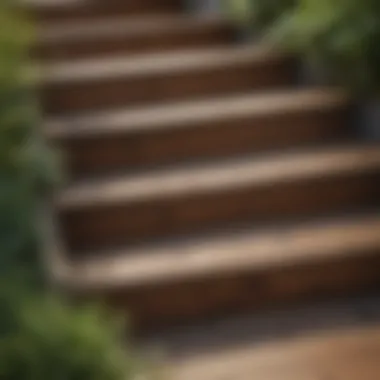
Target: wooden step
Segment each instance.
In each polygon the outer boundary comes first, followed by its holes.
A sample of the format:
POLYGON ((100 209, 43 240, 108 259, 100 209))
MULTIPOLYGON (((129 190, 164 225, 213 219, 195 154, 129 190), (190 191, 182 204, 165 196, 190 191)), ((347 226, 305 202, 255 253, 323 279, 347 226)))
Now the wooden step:
POLYGON ((53 23, 61 21, 82 21, 90 19, 101 20, 117 15, 119 16, 123 14, 132 16, 137 14, 177 12, 182 8, 181 1, 177 0, 129 0, 127 1, 121 0, 48 0, 23 0, 24 4, 28 7, 36 19, 41 23, 53 23))
POLYGON ((264 46, 238 47, 190 50, 182 52, 149 54, 142 57, 113 57, 105 59, 87 60, 74 63, 49 64, 44 69, 44 87, 43 91, 45 108, 49 112, 75 112, 110 107, 184 99, 194 97, 203 97, 228 92, 236 93, 255 89, 279 86, 291 83, 293 63, 270 51, 264 46))
POLYGON ((91 114, 77 117, 65 117, 47 122, 45 129, 50 137, 58 142, 68 159, 68 164, 71 175, 75 177, 98 174, 120 169, 133 169, 182 161, 213 157, 307 144, 344 138, 351 135, 348 119, 349 100, 345 94, 330 89, 280 91, 265 95, 250 95, 195 102, 177 103, 165 106, 91 114))
POLYGON ((258 345, 248 343, 244 345, 215 349, 209 352, 202 352, 202 355, 196 353, 191 356, 168 362, 161 370, 165 377, 171 380, 250 380, 254 379, 277 380, 359 380, 378 380, 380 371, 380 363, 378 359, 380 352, 380 328, 378 324, 352 326, 323 332, 307 334, 258 345))
POLYGON ((254 229, 200 239, 159 245, 153 247, 105 251, 99 256, 88 257, 73 264, 60 279, 61 285, 78 295, 89 297, 104 297, 110 306, 123 310, 128 310, 137 326, 148 328, 187 321, 248 311, 260 307, 324 295, 331 295, 360 289, 380 282, 380 215, 350 216, 258 231, 254 229))
POLYGON ((183 363, 193 358, 213 354, 217 351, 228 351, 234 347, 262 346, 272 342, 279 343, 295 337, 309 337, 330 331, 377 325, 380 320, 380 292, 376 289, 364 289, 353 294, 341 295, 335 295, 288 304, 280 305, 235 315, 229 315, 205 319, 199 322, 176 325, 154 331, 147 331, 136 335, 136 342, 141 352, 146 354, 152 362, 162 364, 167 363, 174 364, 179 362, 183 363))
POLYGON ((249 221, 262 222, 325 212, 342 211, 352 207, 371 204, 379 200, 380 151, 378 146, 366 147, 354 147, 328 148, 314 152, 281 154, 260 159, 253 157, 203 166, 159 171, 121 178, 85 182, 73 185, 63 192, 57 201, 61 211, 61 220, 66 239, 72 249, 96 248, 129 242, 140 242, 150 238, 199 231, 209 227, 223 226, 227 223, 249 221))
POLYGON ((199 17, 167 16, 153 17, 146 16, 143 18, 135 19, 116 17, 110 20, 79 22, 66 22, 48 27, 42 27, 39 32, 39 36, 35 54, 43 59, 60 60, 66 60, 101 57, 110 54, 129 54, 161 51, 209 46, 223 45, 233 40, 234 35, 233 26, 221 18, 209 17, 199 17))

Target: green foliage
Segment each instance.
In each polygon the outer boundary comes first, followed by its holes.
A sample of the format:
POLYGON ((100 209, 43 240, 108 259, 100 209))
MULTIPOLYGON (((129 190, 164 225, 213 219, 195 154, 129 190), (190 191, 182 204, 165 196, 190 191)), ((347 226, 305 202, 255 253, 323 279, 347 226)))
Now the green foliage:
POLYGON ((0 0, 0 271, 0 380, 127 380, 137 377, 137 361, 121 341, 122 335, 119 325, 103 314, 98 307, 73 307, 56 294, 50 295, 45 287, 37 286, 42 268, 40 264, 40 239, 43 220, 39 216, 43 209, 44 197, 48 196, 56 180, 56 159, 47 146, 39 129, 41 123, 35 90, 35 75, 28 53, 33 31, 27 19, 12 7, 10 2, 0 0))
POLYGON ((380 39, 380 2, 376 0, 232 0, 226 0, 229 13, 233 15, 235 19, 253 24, 251 29, 263 35, 271 42, 284 49, 294 52, 312 67, 321 68, 331 82, 344 85, 354 90, 368 94, 378 93, 380 86, 380 50, 378 46, 380 39))
POLYGON ((257 29, 261 31, 264 31, 274 23, 278 21, 279 19, 292 10, 295 5, 296 0, 251 0, 252 4, 251 8, 253 14, 252 21, 257 29))
POLYGON ((380 41, 380 3, 376 0, 297 0, 297 4, 291 12, 284 14, 272 26, 268 33, 271 39, 284 48, 299 54, 307 61, 325 68, 330 74, 330 79, 334 81, 348 86, 355 90, 366 92, 377 92, 380 85, 380 52, 377 46, 380 41))
POLYGON ((296 0, 226 0, 226 7, 227 11, 235 20, 245 23, 250 23, 252 27, 256 32, 260 32, 264 31, 280 17, 285 13, 292 9, 295 4, 296 0))
POLYGON ((223 3, 223 7, 226 13, 234 20, 240 23, 244 23, 245 24, 251 22, 252 14, 252 8, 251 10, 252 0, 225 0, 223 3))
POLYGON ((43 197, 47 192, 55 179, 56 173, 56 159, 46 145, 39 129, 41 124, 35 90, 35 77, 33 67, 28 57, 29 48, 33 35, 33 30, 26 17, 13 7, 10 2, 2 0, 0 4, 0 153, 0 266, 2 271, 7 271, 11 268, 28 267, 32 264, 36 265, 36 253, 38 241, 38 210, 43 197))
POLYGON ((35 297, 30 293, 26 293, 21 286, 12 287, 6 286, 0 293, 1 318, 0 323, 0 379, 5 380, 126 380, 134 378, 140 372, 136 360, 121 341, 122 335, 119 325, 110 319, 97 308, 91 307, 77 309, 53 297, 35 297))

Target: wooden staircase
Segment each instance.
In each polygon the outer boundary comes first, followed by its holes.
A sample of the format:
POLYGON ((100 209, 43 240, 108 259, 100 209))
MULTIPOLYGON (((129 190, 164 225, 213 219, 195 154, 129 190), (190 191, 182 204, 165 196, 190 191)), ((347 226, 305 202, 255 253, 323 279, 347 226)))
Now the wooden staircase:
POLYGON ((378 356, 380 352, 379 342, 380 334, 379 328, 371 328, 360 328, 313 335, 306 339, 298 337, 275 343, 267 343, 261 346, 250 345, 228 352, 207 354, 200 357, 196 356, 185 360, 179 359, 174 369, 167 369, 164 375, 171 379, 190 380, 194 379, 205 380, 237 379, 250 380, 258 377, 273 380, 318 380, 322 379, 343 380, 376 380, 379 376, 378 356))
POLYGON ((109 306, 128 311, 136 327, 146 330, 240 313, 325 295, 353 293, 380 283, 380 215, 378 211, 380 188, 380 151, 377 144, 363 142, 352 120, 352 100, 339 89, 299 87, 296 83, 296 63, 293 58, 280 55, 264 46, 238 43, 233 26, 219 17, 186 15, 179 0, 93 1, 34 7, 41 31, 35 51, 45 61, 43 88, 47 135, 66 153, 71 181, 56 199, 60 231, 67 250, 56 280, 75 296, 105 299, 109 306))

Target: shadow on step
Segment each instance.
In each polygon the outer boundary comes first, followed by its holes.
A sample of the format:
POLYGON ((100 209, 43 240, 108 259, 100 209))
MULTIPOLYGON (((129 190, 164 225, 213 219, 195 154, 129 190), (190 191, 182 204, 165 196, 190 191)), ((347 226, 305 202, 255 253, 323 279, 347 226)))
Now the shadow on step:
POLYGON ((179 327, 146 336, 140 337, 139 341, 144 350, 155 359, 158 352, 161 356, 159 360, 165 359, 174 360, 216 352, 220 352, 246 346, 259 346, 267 343, 283 341, 298 337, 311 336, 326 332, 331 333, 342 330, 374 326, 380 324, 380 293, 377 289, 349 297, 336 297, 313 302, 273 309, 249 315, 244 315, 237 317, 210 320, 201 324, 184 327, 179 327))

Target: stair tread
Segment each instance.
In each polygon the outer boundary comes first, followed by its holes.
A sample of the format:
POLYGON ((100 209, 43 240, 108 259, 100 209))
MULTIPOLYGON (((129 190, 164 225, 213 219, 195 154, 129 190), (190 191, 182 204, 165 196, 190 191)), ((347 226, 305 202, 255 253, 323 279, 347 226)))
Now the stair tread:
MULTIPOLYGON (((131 233, 125 215, 115 213, 116 224, 98 240, 105 250, 70 263, 60 264, 59 280, 71 290, 102 290, 129 287, 140 292, 140 287, 165 284, 173 285, 210 278, 225 279, 238 273, 243 275, 242 288, 246 285, 244 276, 296 265, 300 272, 308 265, 347 262, 356 269, 356 259, 364 257, 366 268, 376 268, 371 259, 380 249, 380 213, 333 218, 259 230, 252 227, 237 232, 145 246, 110 249, 110 237, 131 233)), ((321 179, 356 174, 351 198, 341 202, 343 208, 352 199, 362 199, 370 191, 354 192, 363 175, 366 191, 374 180, 373 173, 380 173, 380 152, 378 143, 363 147, 358 145, 328 147, 304 151, 278 153, 260 157, 248 156, 200 165, 184 166, 77 182, 70 185, 57 196, 57 205, 74 228, 67 233, 67 240, 86 248, 84 241, 92 231, 101 230, 108 216, 123 202, 145 206, 168 205, 174 209, 177 203, 169 203, 171 199, 209 200, 198 195, 241 195, 246 188, 249 199, 255 186, 264 188, 299 181, 302 192, 304 183, 321 179), (100 205, 101 217, 92 224, 87 220, 100 205), (90 213, 70 212, 88 208, 90 213), (78 217, 77 232, 72 218, 78 217)), ((206 85, 192 89, 193 77, 206 77, 213 85, 213 72, 223 85, 212 87, 212 91, 243 91, 243 84, 253 85, 241 77, 242 72, 268 67, 263 76, 284 83, 276 74, 277 64, 287 63, 288 57, 264 44, 226 47, 223 42, 211 48, 184 48, 171 52, 153 52, 131 56, 124 51, 130 40, 123 44, 116 40, 118 53, 104 53, 102 57, 70 59, 66 58, 45 64, 42 70, 48 96, 47 109, 51 112, 98 108, 134 103, 193 96, 207 95, 206 85), (232 84, 220 80, 225 75, 232 78, 232 84), (130 100, 125 100, 125 88, 131 90, 130 100), (174 84, 185 78, 183 88, 174 84), (91 90, 104 95, 90 97, 91 90), (234 74, 240 72, 236 80, 234 74)), ((329 372, 333 379, 354 379, 360 375, 363 379, 375 380, 379 368, 368 354, 379 350, 380 325, 373 329, 351 331, 260 348, 246 345, 177 362, 170 369, 175 378, 183 380, 195 378, 213 380, 233 378, 250 379, 258 375, 269 380, 309 380, 329 372)), ((287 113, 334 109, 348 105, 349 98, 344 92, 332 89, 311 89, 253 95, 236 95, 223 98, 81 114, 52 119, 46 123, 47 134, 54 138, 83 138, 120 132, 128 133, 187 128, 196 123, 240 117, 282 115, 287 113)), ((60 2, 51 7, 38 0, 35 10, 48 22, 39 33, 39 42, 58 46, 62 42, 81 41, 91 45, 93 55, 99 38, 118 38, 122 36, 148 36, 147 41, 152 45, 150 36, 160 33, 180 33, 195 28, 221 26, 227 22, 219 17, 170 16, 170 9, 178 11, 175 1, 165 3, 162 7, 154 1, 145 3, 95 3, 93 9, 81 1, 60 2), (120 16, 117 12, 152 12, 137 19, 120 16), (49 26, 49 18, 62 20, 49 26)), ((174 303, 173 309, 161 314, 150 300, 140 305, 135 301, 137 315, 148 321, 157 313, 158 317, 175 320, 191 310, 174 303)), ((346 271, 337 286, 363 281, 368 271, 359 270, 358 276, 349 277, 346 271)), ((150 228, 150 214, 143 221, 140 234, 154 236, 152 228, 158 229, 159 222, 154 220, 150 228)), ((227 296, 214 304, 216 311, 232 304, 227 296)), ((186 232, 193 220, 184 217, 181 228, 186 232)), ((333 182, 333 190, 327 192, 328 202, 335 199, 330 194, 340 185, 333 182)), ((193 312, 207 313, 210 308, 201 306, 193 312)), ((317 280, 331 282, 324 272, 317 280)), ((286 66, 278 71, 282 75, 290 73, 286 66)), ((210 294, 217 299, 216 284, 210 294)), ((241 291, 238 286, 230 297, 241 291)), ((305 282, 306 291, 314 292, 305 282)), ((251 81, 257 83, 256 71, 251 81)), ((187 34, 182 33, 181 38, 187 41, 187 34)), ((105 47, 112 40, 103 40, 105 47)), ((212 218, 222 217, 211 213, 212 218)))
POLYGON ((177 325, 142 336, 139 343, 144 351, 151 352, 153 347, 160 347, 161 359, 170 362, 187 360, 220 350, 228 350, 232 347, 265 346, 272 343, 276 344, 291 340, 297 337, 306 337, 339 329, 368 326, 379 323, 380 313, 380 294, 376 289, 360 291, 355 294, 337 297, 333 296, 316 300, 309 300, 295 304, 285 305, 275 308, 252 311, 203 320, 195 323, 177 325))
POLYGON ((113 37, 122 36, 147 35, 165 32, 169 32, 173 33, 195 28, 218 26, 226 24, 226 20, 220 17, 208 16, 196 16, 198 17, 183 15, 147 15, 147 16, 136 18, 116 16, 111 19, 70 22, 66 21, 47 26, 40 27, 39 40, 42 43, 59 43, 65 41, 91 39, 108 36, 113 37))
MULTIPOLYGON (((129 0, 128 2, 118 1, 120 2, 111 1, 103 2, 105 1, 79 0, 21 0, 17 3, 22 7, 38 14, 46 12, 53 12, 53 15, 60 16, 64 16, 68 15, 70 19, 75 19, 75 16, 80 15, 84 11, 92 10, 103 11, 110 6, 118 10, 120 6, 122 10, 124 5, 136 5, 129 0)), ((53 16, 53 21, 48 18, 48 22, 55 21, 53 16)), ((163 6, 163 12, 168 10, 163 6)), ((102 12, 99 16, 103 16, 102 12)))
POLYGON ((82 6, 87 2, 83 0, 21 0, 20 3, 22 6, 26 6, 31 8, 32 9, 36 8, 37 9, 43 8, 58 9, 63 9, 70 8, 74 6, 82 6))
POLYGON ((229 67, 236 64, 251 62, 264 62, 270 60, 278 60, 284 58, 264 45, 247 46, 237 47, 188 49, 178 52, 151 53, 136 57, 124 56, 117 56, 102 58, 84 59, 78 62, 66 62, 52 63, 45 65, 43 70, 45 82, 51 84, 67 83, 88 81, 133 76, 145 76, 161 74, 163 75, 191 71, 222 67, 229 67))
POLYGON ((263 185, 274 184, 302 179, 317 178, 325 176, 334 176, 347 173, 366 171, 372 171, 380 168, 380 149, 376 144, 368 146, 354 146, 330 147, 312 151, 292 153, 285 153, 267 156, 260 159, 255 156, 231 161, 191 167, 156 171, 111 179, 89 180, 73 184, 66 189, 58 196, 57 201, 60 207, 67 209, 89 207, 117 202, 129 202, 156 199, 171 199, 178 196, 183 196, 231 189, 254 185, 263 185))
POLYGON ((281 113, 340 107, 348 104, 348 98, 347 94, 339 90, 331 88, 291 90, 260 94, 247 94, 193 101, 177 102, 171 104, 100 112, 94 112, 73 116, 65 116, 47 121, 45 129, 47 134, 53 138, 65 138, 104 134, 109 134, 120 132, 137 132, 186 127, 192 123, 200 123, 214 120, 237 117, 269 115, 281 113))
POLYGON ((133 248, 109 251, 99 255, 87 258, 75 264, 70 272, 68 281, 72 286, 87 289, 92 287, 135 286, 160 282, 202 278, 220 274, 247 271, 263 270, 273 267, 309 263, 361 254, 380 248, 380 215, 371 214, 347 218, 336 218, 304 224, 300 224, 279 228, 273 228, 262 231, 253 230, 219 236, 166 244, 148 248, 133 248))
POLYGON ((327 378, 337 380, 355 380, 360 378, 364 380, 377 380, 380 368, 378 357, 380 349, 380 327, 378 323, 370 325, 349 326, 336 330, 305 334, 299 337, 285 339, 260 345, 250 344, 218 350, 174 361, 165 368, 173 379, 184 380, 196 379, 203 380, 222 380, 230 379, 247 380, 257 378, 269 380, 306 380, 327 378))

